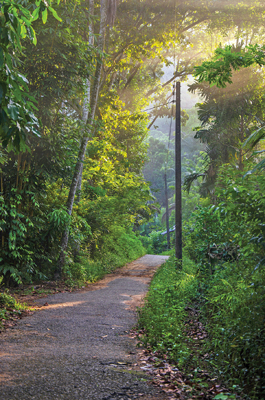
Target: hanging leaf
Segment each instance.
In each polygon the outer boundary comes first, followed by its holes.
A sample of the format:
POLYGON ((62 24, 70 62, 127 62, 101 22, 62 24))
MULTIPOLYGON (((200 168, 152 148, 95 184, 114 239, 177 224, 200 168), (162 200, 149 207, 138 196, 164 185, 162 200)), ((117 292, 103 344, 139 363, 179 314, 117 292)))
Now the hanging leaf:
POLYGON ((4 98, 6 90, 6 85, 4 83, 0 83, 0 102, 2 102, 4 98))
POLYGON ((38 19, 39 15, 40 7, 38 7, 33 11, 32 16, 32 21, 34 21, 38 19))
POLYGON ((0 47, 0 68, 2 68, 4 63, 5 57, 4 58, 4 53, 2 47, 0 47))
POLYGON ((62 20, 58 15, 56 11, 51 7, 48 7, 48 8, 52 13, 54 17, 55 18, 59 21, 61 22, 62 20))
POLYGON ((19 109, 18 106, 14 105, 8 105, 8 113, 13 120, 16 121, 18 120, 19 113, 19 109))
POLYGON ((43 11, 42 12, 42 20, 44 24, 47 22, 48 12, 47 8, 43 11))

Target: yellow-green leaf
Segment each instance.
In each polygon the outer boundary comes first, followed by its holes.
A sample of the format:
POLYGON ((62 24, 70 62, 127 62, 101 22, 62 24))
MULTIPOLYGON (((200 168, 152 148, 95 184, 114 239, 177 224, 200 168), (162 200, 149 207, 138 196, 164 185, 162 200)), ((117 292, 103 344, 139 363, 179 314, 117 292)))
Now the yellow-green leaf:
POLYGON ((27 32, 26 28, 24 24, 21 24, 20 29, 21 30, 20 34, 22 38, 25 38, 27 34, 27 32))
POLYGON ((62 20, 58 15, 56 11, 51 7, 48 7, 48 8, 52 13, 54 17, 55 18, 59 21, 61 22, 62 20))
POLYGON ((42 20, 44 24, 46 23, 48 15, 48 12, 47 7, 42 13, 42 20))
POLYGON ((39 15, 40 7, 38 7, 33 11, 32 16, 32 20, 34 21, 38 19, 39 15))

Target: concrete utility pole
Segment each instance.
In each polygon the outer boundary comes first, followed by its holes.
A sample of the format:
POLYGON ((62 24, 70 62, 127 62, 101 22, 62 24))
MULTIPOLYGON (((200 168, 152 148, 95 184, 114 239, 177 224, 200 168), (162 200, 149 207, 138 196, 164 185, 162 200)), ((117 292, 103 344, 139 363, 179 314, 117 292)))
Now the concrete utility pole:
MULTIPOLYGON (((175 133, 175 235, 176 239, 175 244, 175 253, 176 259, 182 261, 182 206, 181 202, 182 198, 181 193, 181 121, 180 98, 180 82, 176 82, 176 110, 175 133)), ((180 262, 179 268, 181 268, 181 264, 180 262)))
POLYGON ((166 220, 167 238, 167 250, 171 249, 170 248, 170 236, 169 219, 169 215, 168 198, 167 174, 166 169, 164 175, 165 192, 166 210, 166 220))

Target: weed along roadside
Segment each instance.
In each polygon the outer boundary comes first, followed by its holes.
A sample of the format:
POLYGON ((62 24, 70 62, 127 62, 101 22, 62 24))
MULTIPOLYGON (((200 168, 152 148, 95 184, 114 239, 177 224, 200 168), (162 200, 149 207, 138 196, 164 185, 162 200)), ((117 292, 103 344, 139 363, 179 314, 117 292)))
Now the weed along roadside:
MULTIPOLYGON (((231 365, 231 361, 225 351, 225 340, 221 341, 219 337, 220 323, 213 312, 209 313, 209 303, 214 299, 202 295, 202 276, 194 262, 184 256, 182 271, 176 270, 173 257, 161 267, 152 280, 143 308, 139 309, 138 330, 133 333, 138 337, 141 353, 140 359, 142 364, 142 369, 148 372, 152 378, 153 384, 164 389, 174 399, 221 399, 225 400, 234 399, 262 399, 246 392, 251 389, 245 383, 230 367, 230 373, 222 368, 223 364, 231 365), (220 340, 217 347, 216 340, 220 340)), ((255 359, 251 368, 255 368, 255 359)), ((227 311, 221 308, 220 313, 227 311)))
POLYGON ((32 315, 32 311, 28 305, 24 303, 18 301, 12 296, 6 292, 0 294, 0 332, 7 328, 14 327, 19 319, 29 315, 32 315))

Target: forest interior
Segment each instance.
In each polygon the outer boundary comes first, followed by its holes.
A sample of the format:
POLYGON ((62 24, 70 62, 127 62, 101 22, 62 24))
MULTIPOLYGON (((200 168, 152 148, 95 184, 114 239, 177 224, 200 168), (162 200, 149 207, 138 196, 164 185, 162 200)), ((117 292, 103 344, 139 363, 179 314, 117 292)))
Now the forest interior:
POLYGON ((263 81, 265 60, 265 0, 1 0, 0 5, 0 331, 4 331, 24 315, 30 306, 20 300, 27 295, 40 296, 44 294, 87 287, 145 254, 169 256, 169 260, 156 272, 143 305, 138 311, 137 338, 147 360, 155 366, 154 385, 163 387, 174 399, 265 400, 265 178, 265 86, 263 81), (182 259, 175 258, 176 193, 175 180, 176 82, 181 82, 181 99, 182 259))

